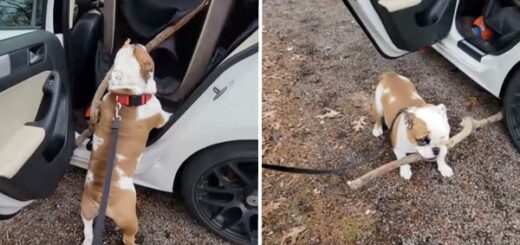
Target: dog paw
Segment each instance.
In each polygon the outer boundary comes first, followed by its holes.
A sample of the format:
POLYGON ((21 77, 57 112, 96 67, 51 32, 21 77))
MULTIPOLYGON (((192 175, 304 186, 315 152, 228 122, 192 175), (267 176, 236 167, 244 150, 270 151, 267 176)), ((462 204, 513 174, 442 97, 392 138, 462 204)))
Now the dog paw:
POLYGON ((82 244, 83 245, 92 245, 92 240, 90 239, 85 239, 82 244))
POLYGON ((443 177, 451 177, 453 176, 453 172, 452 168, 446 165, 447 166, 440 166, 438 169, 443 177))
POLYGON ((372 134, 376 137, 378 137, 382 135, 383 134, 383 130, 382 127, 374 127, 372 131, 372 134))
POLYGON ((405 179, 408 180, 410 180, 412 175, 412 172, 409 166, 403 166, 401 167, 400 168, 400 176, 405 179))

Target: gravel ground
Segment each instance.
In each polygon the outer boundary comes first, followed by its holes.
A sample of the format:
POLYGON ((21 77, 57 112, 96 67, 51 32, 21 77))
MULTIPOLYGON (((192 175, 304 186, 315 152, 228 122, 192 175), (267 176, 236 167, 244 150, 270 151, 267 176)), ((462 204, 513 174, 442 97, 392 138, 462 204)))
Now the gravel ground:
MULTIPOLYGON (((71 166, 64 177, 54 195, 49 198, 34 202, 11 220, 0 222, 0 244, 4 245, 61 244, 81 244, 83 237, 83 224, 79 213, 80 209, 79 204, 86 171, 71 166)), ((229 244, 208 231, 191 216, 180 200, 172 198, 172 194, 157 191, 137 186, 139 227, 136 242, 143 245, 154 244, 162 245, 169 244, 229 244)), ((115 227, 112 221, 107 221, 105 232, 104 244, 122 244, 122 231, 115 231, 115 227)))
MULTIPOLYGON (((280 163, 305 167, 333 167, 347 161, 353 163, 345 179, 358 176, 394 158, 386 131, 382 138, 372 137, 369 119, 363 129, 356 131, 351 123, 370 115, 370 100, 375 87, 374 80, 383 71, 396 71, 410 78, 416 85, 419 92, 429 103, 445 103, 453 133, 459 130, 458 124, 463 116, 486 117, 500 110, 501 102, 482 89, 435 51, 429 51, 411 54, 396 60, 388 60, 379 55, 376 50, 340 0, 265 0, 263 10, 263 162, 280 163), (327 108, 337 111, 338 115, 322 119, 315 117, 327 113, 327 108)), ((447 158, 455 173, 454 178, 442 178, 435 164, 421 163, 412 166, 413 175, 410 181, 402 180, 397 170, 357 191, 349 190, 343 178, 336 176, 311 176, 286 174, 265 170, 263 174, 263 237, 265 245, 293 242, 309 244, 389 244, 520 244, 520 156, 509 141, 503 123, 497 123, 475 133, 449 152, 447 158)))

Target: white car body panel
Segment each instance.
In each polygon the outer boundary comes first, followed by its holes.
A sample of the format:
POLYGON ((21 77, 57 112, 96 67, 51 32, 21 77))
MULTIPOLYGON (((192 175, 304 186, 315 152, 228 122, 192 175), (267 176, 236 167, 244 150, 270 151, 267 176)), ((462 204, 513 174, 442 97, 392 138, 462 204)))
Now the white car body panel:
POLYGON ((372 7, 371 1, 363 0, 364 1, 352 0, 348 0, 348 2, 364 25, 366 29, 370 32, 371 36, 383 53, 390 57, 399 57, 403 55, 409 52, 396 47, 391 40, 382 22, 373 6, 372 7))
POLYGON ((473 80, 496 97, 500 97, 500 93, 503 85, 508 74, 511 70, 520 60, 520 45, 516 45, 511 49, 499 55, 492 55, 488 54, 482 57, 480 62, 472 57, 457 46, 458 41, 465 39, 460 34, 456 26, 455 20, 454 20, 448 36, 432 46, 437 51, 473 80))
MULTIPOLYGON (((432 46, 436 50, 459 69, 485 89, 495 96, 500 98, 500 93, 503 85, 508 74, 515 65, 519 62, 520 52, 520 45, 518 45, 500 55, 484 55, 479 62, 457 46, 458 42, 464 39, 460 34, 456 26, 455 16, 448 36, 432 46)), ((398 57, 407 53, 407 51, 398 49, 392 42, 381 21, 370 1, 362 1, 348 0, 348 1, 383 53, 390 57, 398 57)), ((474 45, 469 44, 470 47, 474 45)))
POLYGON ((34 200, 24 201, 20 201, 10 197, 4 194, 0 193, 0 215, 11 215, 17 212, 23 208, 24 207, 30 204, 34 200))
MULTIPOLYGON (((161 191, 172 192, 174 179, 178 170, 185 161, 196 152, 207 147, 220 143, 239 140, 258 140, 258 81, 258 51, 256 53, 242 60, 225 70, 202 94, 190 107, 168 130, 160 139, 146 149, 142 159, 136 170, 134 178, 134 183, 161 191), (216 94, 212 89, 216 87, 221 90, 226 89, 219 98, 214 99, 216 94)), ((86 169, 90 153, 84 145, 75 150, 70 164, 86 169)))
MULTIPOLYGON (((220 143, 239 140, 258 140, 258 112, 259 89, 258 70, 259 59, 258 50, 256 52, 234 64, 221 73, 157 142, 147 148, 136 171, 134 178, 134 183, 162 191, 172 192, 174 180, 177 172, 183 163, 196 152, 207 147, 220 143), (214 86, 221 89, 226 87, 226 91, 215 100, 214 86)), ((0 215, 9 215, 17 212, 34 200, 20 201, 0 193, 0 215)), ((90 153, 86 148, 86 142, 81 146, 75 149, 70 164, 87 169, 90 153)), ((222 62, 220 66, 240 52, 254 45, 258 45, 258 30, 251 35, 222 62)), ((47 0, 45 24, 47 31, 53 33, 53 16, 54 0, 47 0)), ((0 30, 0 41, 6 39, 31 32, 37 29, 28 29, 24 30, 0 30)), ((63 34, 56 34, 57 37, 63 45, 63 34)))

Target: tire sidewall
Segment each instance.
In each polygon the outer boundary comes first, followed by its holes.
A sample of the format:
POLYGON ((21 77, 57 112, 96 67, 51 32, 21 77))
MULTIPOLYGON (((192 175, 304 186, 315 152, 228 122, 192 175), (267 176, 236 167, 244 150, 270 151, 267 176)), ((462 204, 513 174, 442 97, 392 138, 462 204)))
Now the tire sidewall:
POLYGON ((504 122, 510 139, 517 151, 520 151, 520 134, 514 132, 513 121, 519 120, 515 117, 520 116, 519 114, 515 116, 512 105, 514 102, 514 93, 520 93, 520 71, 516 71, 514 75, 511 77, 511 81, 508 85, 504 94, 503 103, 504 122))
MULTIPOLYGON (((207 223, 205 219, 201 217, 204 215, 197 207, 197 201, 195 195, 197 184, 203 174, 211 168, 221 163, 226 162, 232 159, 247 158, 258 158, 258 143, 255 141, 234 141, 211 146, 208 148, 197 153, 186 162, 187 165, 181 174, 181 195, 185 204, 198 221, 218 235, 224 236, 223 232, 219 229, 207 223)), ((234 242, 244 244, 244 241, 236 239, 232 237, 226 237, 234 242)))

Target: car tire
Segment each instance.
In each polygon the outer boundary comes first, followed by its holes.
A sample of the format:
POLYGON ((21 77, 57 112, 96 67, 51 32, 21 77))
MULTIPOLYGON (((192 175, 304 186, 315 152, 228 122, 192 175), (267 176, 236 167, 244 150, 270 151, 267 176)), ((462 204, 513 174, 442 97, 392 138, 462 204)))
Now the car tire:
POLYGON ((503 101, 503 105, 504 121, 510 138, 513 144, 518 151, 520 151, 520 71, 518 71, 513 74, 504 94, 503 101))
POLYGON ((257 244, 258 240, 258 187, 258 141, 235 141, 216 145, 203 150, 192 157, 186 162, 186 166, 181 174, 181 194, 185 204, 198 221, 218 235, 230 241, 241 244, 257 244))

